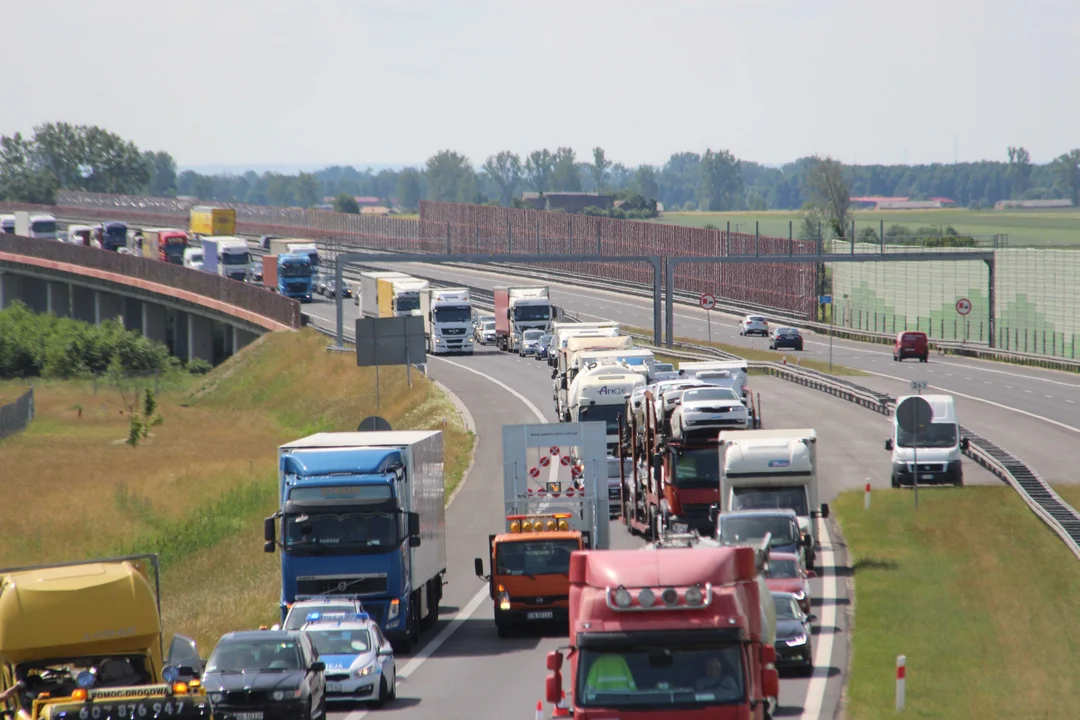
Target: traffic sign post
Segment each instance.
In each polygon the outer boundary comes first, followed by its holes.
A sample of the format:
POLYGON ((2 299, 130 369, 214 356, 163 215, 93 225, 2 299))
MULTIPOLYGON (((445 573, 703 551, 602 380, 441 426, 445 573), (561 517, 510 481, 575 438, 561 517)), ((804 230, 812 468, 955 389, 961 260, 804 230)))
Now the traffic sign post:
POLYGON ((821 295, 819 298, 819 305, 830 305, 829 318, 829 372, 832 373, 833 357, 833 333, 832 329, 833 323, 833 318, 832 295, 821 295))
POLYGON ((900 429, 912 435, 913 487, 916 510, 918 507, 918 490, 919 470, 917 458, 918 442, 920 431, 925 429, 932 421, 933 412, 929 403, 921 397, 921 391, 927 387, 926 381, 911 381, 912 390, 919 391, 920 395, 908 397, 896 407, 896 420, 900 429))
POLYGON ((711 345, 711 310, 715 308, 716 302, 715 296, 708 294, 702 294, 699 299, 699 304, 706 312, 708 341, 711 345))
POLYGON ((968 298, 962 298, 957 301, 955 306, 958 313, 964 320, 964 325, 965 335, 964 342, 967 342, 968 338, 968 329, 971 324, 967 321, 967 317, 972 309, 972 304, 968 298))

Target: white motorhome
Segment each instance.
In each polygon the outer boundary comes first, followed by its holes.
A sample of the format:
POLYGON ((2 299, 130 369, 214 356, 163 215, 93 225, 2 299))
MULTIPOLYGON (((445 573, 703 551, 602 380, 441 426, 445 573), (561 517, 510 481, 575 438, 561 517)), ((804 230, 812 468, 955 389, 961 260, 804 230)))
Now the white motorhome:
POLYGON ((816 431, 812 429, 722 431, 719 435, 719 456, 721 484, 720 497, 722 512, 789 509, 795 513, 802 536, 800 542, 808 567, 813 566, 818 538, 815 517, 828 518, 828 504, 819 504, 816 470, 816 431))
POLYGON ((471 333, 472 308, 469 289, 465 288, 428 288, 420 294, 420 309, 424 319, 426 333, 428 337, 428 352, 432 354, 461 353, 474 353, 474 339, 471 333))
POLYGON ((599 365, 579 373, 572 384, 569 393, 569 413, 571 422, 587 422, 600 421, 606 423, 606 432, 609 453, 619 444, 619 419, 626 413, 626 398, 636 388, 644 385, 645 381, 641 375, 617 364, 599 365))
POLYGON ((925 483, 963 485, 962 455, 969 447, 968 439, 961 437, 954 398, 950 395, 923 395, 919 396, 904 396, 897 398, 897 409, 909 398, 919 397, 928 403, 932 412, 932 419, 916 433, 909 432, 900 426, 898 414, 894 412, 892 437, 885 442, 885 449, 892 452, 891 485, 895 488, 915 482, 925 483))

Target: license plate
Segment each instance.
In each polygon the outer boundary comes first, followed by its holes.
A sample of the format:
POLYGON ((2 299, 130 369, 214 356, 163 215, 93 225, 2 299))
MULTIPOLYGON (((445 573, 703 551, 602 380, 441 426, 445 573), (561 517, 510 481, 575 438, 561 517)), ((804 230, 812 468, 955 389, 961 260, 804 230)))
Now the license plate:
POLYGON ((326 692, 338 693, 343 692, 343 683, 327 683, 326 688, 326 692))
POLYGON ((931 473, 924 473, 918 475, 918 479, 923 480, 929 480, 933 479, 934 475, 931 473))
POLYGON ((553 619, 553 611, 535 611, 527 613, 527 619, 532 620, 553 619))
POLYGON ((264 713, 260 711, 261 712, 241 712, 232 714, 233 720, 263 720, 264 713))

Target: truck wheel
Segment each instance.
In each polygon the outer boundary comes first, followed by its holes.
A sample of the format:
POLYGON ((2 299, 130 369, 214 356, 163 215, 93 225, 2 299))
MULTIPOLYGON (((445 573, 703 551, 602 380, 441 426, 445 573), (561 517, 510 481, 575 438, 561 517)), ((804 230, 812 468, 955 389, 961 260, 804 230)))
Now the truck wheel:
POLYGON ((496 626, 497 636, 500 638, 508 638, 513 634, 511 626, 507 623, 496 620, 495 624, 496 626))

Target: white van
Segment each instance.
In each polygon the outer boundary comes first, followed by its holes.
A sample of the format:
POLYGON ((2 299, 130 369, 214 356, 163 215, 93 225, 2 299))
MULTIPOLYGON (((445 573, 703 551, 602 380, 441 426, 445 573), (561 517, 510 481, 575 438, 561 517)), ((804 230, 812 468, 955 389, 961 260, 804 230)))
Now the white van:
POLYGON ((894 412, 892 437, 885 441, 885 449, 892 452, 891 484, 893 488, 912 484, 917 473, 917 481, 921 484, 952 484, 958 486, 963 485, 962 452, 968 449, 968 439, 961 438, 954 398, 950 395, 923 395, 919 396, 904 396, 897 398, 897 408, 910 397, 920 397, 930 405, 932 412, 931 422, 916 435, 901 428, 894 412), (918 464, 917 472, 915 467, 916 460, 918 464))
POLYGON ((183 267, 196 270, 203 270, 204 250, 200 247, 189 247, 184 250, 182 263, 183 267))

